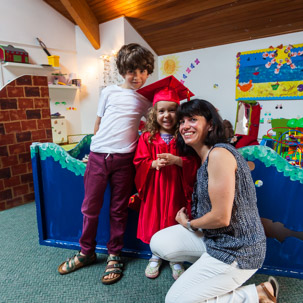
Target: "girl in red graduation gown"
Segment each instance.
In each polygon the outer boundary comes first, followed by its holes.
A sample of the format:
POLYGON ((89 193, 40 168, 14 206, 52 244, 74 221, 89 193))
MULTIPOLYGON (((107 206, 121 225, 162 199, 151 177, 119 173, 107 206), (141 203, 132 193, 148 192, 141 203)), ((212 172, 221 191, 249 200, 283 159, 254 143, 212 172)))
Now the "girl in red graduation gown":
MULTIPOLYGON (((180 157, 176 147, 175 136, 177 129, 177 121, 176 112, 180 102, 188 91, 179 81, 174 78, 170 81, 168 86, 161 87, 166 78, 151 85, 156 91, 153 96, 153 106, 150 110, 145 129, 140 137, 134 160, 136 171, 135 183, 138 191, 138 195, 141 201, 137 233, 137 237, 145 243, 149 244, 152 236, 158 231, 164 228, 177 224, 175 218, 178 211, 181 207, 186 207, 191 214, 191 198, 197 170, 199 163, 198 158, 192 157, 180 157), (182 91, 178 88, 170 87, 174 84, 182 87, 182 91)), ((159 274, 159 269, 163 260, 153 255, 149 262, 144 274, 149 278, 156 278, 159 274)), ((176 280, 184 271, 183 263, 170 263, 173 276, 176 280)), ((144 96, 144 91, 149 90, 149 86, 142 88, 144 96)))

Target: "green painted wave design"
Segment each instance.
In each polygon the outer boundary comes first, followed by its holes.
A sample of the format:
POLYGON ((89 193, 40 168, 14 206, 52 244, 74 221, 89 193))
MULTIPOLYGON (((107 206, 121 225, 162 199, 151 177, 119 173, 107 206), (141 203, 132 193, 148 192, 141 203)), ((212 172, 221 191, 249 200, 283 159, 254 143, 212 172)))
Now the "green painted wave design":
POLYGON ((266 167, 275 166, 278 172, 282 172, 285 177, 290 177, 290 180, 294 181, 298 181, 303 185, 303 169, 299 167, 291 165, 287 160, 283 158, 272 149, 266 146, 254 145, 256 146, 249 146, 238 149, 238 150, 246 160, 251 161, 256 159, 262 162, 266 167))
POLYGON ((71 156, 77 158, 77 157, 80 153, 84 146, 90 146, 91 142, 91 138, 94 136, 91 134, 90 135, 86 135, 75 147, 68 152, 71 156))
MULTIPOLYGON (((79 154, 84 145, 90 144, 92 135, 88 135, 83 138, 75 148, 68 152, 58 145, 54 143, 33 143, 30 148, 31 152, 31 158, 35 157, 39 150, 41 160, 45 160, 48 157, 52 157, 54 160, 59 162, 62 168, 66 168, 78 175, 84 176, 86 165, 81 160, 75 159, 79 154)), ((303 185, 303 169, 298 167, 293 166, 286 160, 279 155, 272 149, 266 146, 254 145, 256 146, 249 146, 238 149, 238 150, 247 161, 260 160, 266 167, 275 166, 278 172, 282 172, 285 177, 289 177, 293 181, 298 181, 303 185)))
POLYGON ((85 170, 87 165, 81 161, 75 158, 81 152, 81 148, 85 145, 90 145, 92 135, 88 135, 83 138, 75 148, 68 152, 58 145, 54 143, 33 143, 30 148, 31 154, 31 158, 38 156, 35 154, 39 153, 41 161, 47 159, 45 158, 51 157, 60 164, 62 168, 65 168, 74 173, 78 176, 79 175, 84 176, 85 170))

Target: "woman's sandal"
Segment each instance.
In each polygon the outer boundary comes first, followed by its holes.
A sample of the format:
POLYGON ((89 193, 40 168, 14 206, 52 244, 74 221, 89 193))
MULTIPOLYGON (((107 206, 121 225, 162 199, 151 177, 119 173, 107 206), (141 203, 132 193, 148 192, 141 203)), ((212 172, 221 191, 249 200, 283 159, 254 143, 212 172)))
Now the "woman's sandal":
POLYGON ((271 276, 268 278, 268 282, 270 282, 273 288, 274 294, 272 295, 266 287, 264 283, 262 283, 260 284, 267 296, 272 302, 277 303, 279 290, 279 285, 277 281, 274 277, 271 276))
POLYGON ((123 263, 120 261, 122 260, 120 256, 108 256, 107 260, 107 264, 111 261, 117 261, 117 263, 111 265, 107 265, 101 279, 102 283, 106 285, 109 285, 114 283, 121 279, 123 272, 122 273, 123 263), (113 274, 112 273, 117 275, 116 277, 112 278, 105 279, 105 277, 111 274, 113 274), (113 270, 108 271, 106 270, 111 269, 113 270))
POLYGON ((151 258, 150 260, 149 258, 149 262, 145 270, 145 276, 148 278, 152 279, 157 278, 160 272, 159 270, 162 263, 162 259, 155 258, 151 258), (156 262, 158 263, 157 266, 153 267, 151 265, 152 262, 156 262))
POLYGON ((59 265, 58 270, 58 272, 62 275, 64 275, 75 271, 83 267, 91 264, 95 262, 97 259, 96 253, 95 253, 91 255, 81 255, 79 250, 79 252, 72 257, 68 259, 66 261, 59 265), (76 264, 75 260, 76 256, 79 262, 79 263, 76 264), (64 270, 62 269, 65 263, 66 265, 66 269, 64 270))

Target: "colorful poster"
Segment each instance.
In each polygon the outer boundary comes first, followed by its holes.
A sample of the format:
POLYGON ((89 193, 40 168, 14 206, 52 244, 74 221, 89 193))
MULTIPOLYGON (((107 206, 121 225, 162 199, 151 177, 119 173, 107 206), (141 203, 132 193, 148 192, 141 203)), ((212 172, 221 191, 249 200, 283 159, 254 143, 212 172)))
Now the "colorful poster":
POLYGON ((236 84, 236 101, 268 100, 283 99, 303 99, 303 44, 291 45, 284 46, 282 44, 276 47, 271 46, 267 49, 243 52, 237 53, 236 84))

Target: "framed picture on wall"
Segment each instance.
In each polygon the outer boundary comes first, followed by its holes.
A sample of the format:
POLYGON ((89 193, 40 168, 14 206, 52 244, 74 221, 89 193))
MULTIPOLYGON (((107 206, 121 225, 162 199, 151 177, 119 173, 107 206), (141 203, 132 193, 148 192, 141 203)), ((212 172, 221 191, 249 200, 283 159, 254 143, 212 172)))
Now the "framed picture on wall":
POLYGON ((294 99, 303 99, 303 44, 291 45, 284 45, 282 44, 276 47, 270 46, 269 48, 254 51, 240 52, 237 55, 236 80, 236 100, 239 101, 266 100, 285 99, 289 100, 294 99))

